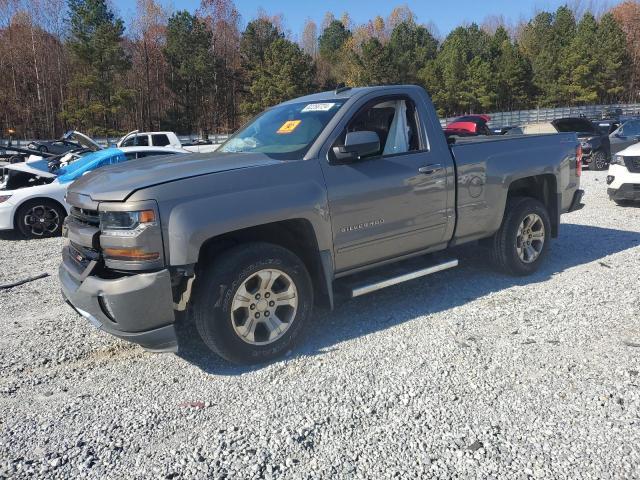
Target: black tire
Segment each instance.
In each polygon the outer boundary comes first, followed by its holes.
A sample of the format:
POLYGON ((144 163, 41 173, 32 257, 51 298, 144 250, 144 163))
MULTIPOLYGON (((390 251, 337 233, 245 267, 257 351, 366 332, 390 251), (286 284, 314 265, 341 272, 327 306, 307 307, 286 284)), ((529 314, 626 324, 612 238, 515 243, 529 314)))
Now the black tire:
POLYGON ((18 208, 15 220, 15 225, 21 234, 25 237, 31 239, 60 236, 64 219, 66 216, 66 210, 61 205, 54 201, 46 199, 35 199, 26 202, 18 208))
POLYGON ((589 165, 592 170, 596 171, 600 171, 605 170, 608 166, 609 162, 606 155, 604 151, 595 151, 589 165))
POLYGON ((45 146, 43 145, 38 147, 38 151, 42 153, 48 153, 48 148, 45 146))
POLYGON ((627 207, 627 206, 631 205, 632 202, 628 200, 623 200, 613 199, 614 202, 619 206, 627 207))
POLYGON ((196 281, 192 306, 190 314, 203 341, 214 353, 231 362, 239 364, 253 364, 267 362, 289 351, 301 337, 312 313, 313 303, 313 291, 311 279, 302 261, 290 251, 276 245, 265 243, 251 243, 238 246, 224 252, 204 267, 196 281), (297 307, 283 335, 270 343, 258 345, 246 342, 237 332, 232 315, 232 306, 237 290, 249 280, 255 278, 255 274, 266 269, 276 269, 286 274, 292 281, 297 292, 297 307))
POLYGON ((491 239, 492 258, 497 267, 504 272, 511 275, 522 276, 529 275, 537 271, 547 254, 551 237, 551 228, 549 215, 544 205, 538 200, 528 197, 514 197, 508 200, 502 224, 499 230, 491 239), (518 250, 518 231, 525 218, 532 214, 537 215, 543 223, 544 231, 544 240, 537 258, 529 263, 525 262, 520 256, 518 250))

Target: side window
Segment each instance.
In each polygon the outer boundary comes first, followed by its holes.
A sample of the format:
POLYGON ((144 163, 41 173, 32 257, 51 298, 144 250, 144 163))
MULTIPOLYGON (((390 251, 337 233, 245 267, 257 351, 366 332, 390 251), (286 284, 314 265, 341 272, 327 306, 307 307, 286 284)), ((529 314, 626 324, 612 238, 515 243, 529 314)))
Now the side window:
POLYGON ((134 152, 128 152, 130 153, 125 153, 125 156, 126 160, 131 160, 136 159, 136 153, 134 152))
POLYGON ((126 139, 122 146, 148 146, 148 136, 146 135, 135 135, 131 137, 127 139, 126 139))
POLYGON ((168 136, 164 134, 155 134, 153 135, 152 136, 152 142, 153 146, 166 146, 170 144, 170 142, 168 136))
POLYGON ((162 156, 166 155, 173 154, 173 152, 155 151, 146 151, 144 152, 138 152, 137 157, 138 159, 143 158, 149 156, 162 156))
POLYGON ((380 102, 366 108, 357 114, 351 121, 343 133, 334 144, 334 146, 344 145, 346 133, 360 131, 372 131, 378 135, 380 142, 380 150, 370 156, 372 157, 394 155, 420 150, 420 144, 417 111, 413 102, 407 99, 394 99, 380 102))
POLYGON ((640 122, 635 122, 631 121, 624 125, 624 135, 629 136, 636 136, 640 135, 640 122))

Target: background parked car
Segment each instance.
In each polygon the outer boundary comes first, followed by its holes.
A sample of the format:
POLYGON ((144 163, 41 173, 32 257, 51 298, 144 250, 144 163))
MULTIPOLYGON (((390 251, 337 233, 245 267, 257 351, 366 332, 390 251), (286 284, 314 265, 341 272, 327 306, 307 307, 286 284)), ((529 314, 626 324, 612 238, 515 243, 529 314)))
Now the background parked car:
POLYGON ((61 234, 62 224, 69 210, 64 198, 68 187, 73 181, 92 170, 108 165, 150 156, 186 154, 191 152, 169 147, 125 147, 121 148, 111 148, 89 153, 66 164, 52 169, 49 161, 36 156, 22 163, 5 166, 5 174, 0 181, 0 230, 11 230, 15 228, 26 238, 37 238, 55 236, 61 234))
POLYGON ((49 141, 34 141, 28 144, 28 148, 32 150, 37 150, 43 153, 50 153, 59 155, 71 151, 81 149, 88 149, 92 151, 96 151, 102 148, 90 138, 80 132, 74 131, 69 131, 62 136, 59 140, 49 141))
POLYGON ((490 119, 490 117, 486 115, 467 115, 465 116, 459 117, 445 127, 444 131, 447 136, 455 135, 462 136, 493 135, 487 124, 490 119))
POLYGON ((520 127, 523 134, 572 133, 576 133, 582 145, 583 157, 583 163, 591 169, 598 170, 603 170, 607 168, 611 158, 611 148, 609 135, 604 133, 589 120, 585 118, 574 118, 571 117, 558 119, 548 122, 543 122, 527 124, 520 127))
POLYGON ((140 132, 136 130, 129 133, 120 139, 115 146, 119 147, 144 146, 165 147, 182 148, 191 152, 200 153, 207 153, 215 151, 220 146, 209 141, 199 141, 191 143, 182 143, 174 132, 165 131, 161 132, 140 132))
POLYGON ((635 144, 614 155, 610 165, 606 181, 608 186, 607 191, 609 198, 619 205, 624 205, 631 202, 640 201, 640 144, 635 144))

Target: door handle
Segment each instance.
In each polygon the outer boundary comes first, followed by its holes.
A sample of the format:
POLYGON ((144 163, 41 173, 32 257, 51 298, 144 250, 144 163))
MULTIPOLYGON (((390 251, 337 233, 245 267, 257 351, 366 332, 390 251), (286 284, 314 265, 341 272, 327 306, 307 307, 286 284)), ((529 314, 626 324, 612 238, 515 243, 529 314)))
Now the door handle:
POLYGON ((418 171, 421 174, 428 175, 432 175, 442 170, 442 165, 440 164, 430 164, 419 168, 418 171))

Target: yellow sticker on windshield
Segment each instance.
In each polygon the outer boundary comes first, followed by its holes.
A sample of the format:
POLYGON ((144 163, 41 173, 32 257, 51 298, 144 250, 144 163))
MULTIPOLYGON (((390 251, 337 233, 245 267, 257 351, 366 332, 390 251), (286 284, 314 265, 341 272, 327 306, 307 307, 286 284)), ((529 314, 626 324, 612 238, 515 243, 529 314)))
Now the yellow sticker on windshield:
POLYGON ((288 134, 293 132, 298 126, 301 122, 301 120, 291 120, 287 121, 278 129, 276 133, 281 134, 288 134))

